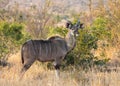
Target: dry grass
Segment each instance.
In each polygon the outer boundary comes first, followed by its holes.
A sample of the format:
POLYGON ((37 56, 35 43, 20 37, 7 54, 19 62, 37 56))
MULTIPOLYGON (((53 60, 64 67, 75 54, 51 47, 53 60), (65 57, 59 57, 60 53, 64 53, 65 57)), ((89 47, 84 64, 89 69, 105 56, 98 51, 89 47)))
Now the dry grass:
POLYGON ((35 65, 37 64, 32 65, 32 66, 26 73, 23 79, 21 80, 19 80, 19 72, 22 66, 20 60, 20 55, 19 53, 9 58, 9 62, 13 65, 10 68, 8 67, 3 68, 2 66, 0 69, 0 86, 119 86, 120 84, 120 72, 117 72, 113 71, 109 73, 105 72, 100 72, 90 71, 86 73, 87 72, 75 70, 69 71, 61 71, 61 74, 60 79, 58 79, 55 77, 54 70, 49 70, 45 69, 41 66, 35 65))

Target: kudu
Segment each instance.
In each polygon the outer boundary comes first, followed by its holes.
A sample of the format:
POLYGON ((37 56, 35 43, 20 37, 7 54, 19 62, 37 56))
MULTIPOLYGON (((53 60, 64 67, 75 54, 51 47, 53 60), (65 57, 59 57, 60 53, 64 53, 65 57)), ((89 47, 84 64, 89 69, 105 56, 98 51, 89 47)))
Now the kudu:
POLYGON ((54 66, 57 72, 57 76, 58 75, 58 71, 60 67, 61 62, 64 58, 68 52, 69 52, 75 47, 76 43, 76 35, 78 35, 78 29, 83 28, 83 24, 79 23, 81 22, 79 21, 75 24, 73 25, 69 20, 66 24, 66 28, 68 28, 68 32, 65 38, 64 38, 57 36, 50 37, 48 40, 30 40, 26 42, 22 45, 21 54, 22 61, 23 67, 21 71, 22 75, 21 76, 25 75, 24 74, 36 60, 43 62, 52 61, 54 61, 54 66))

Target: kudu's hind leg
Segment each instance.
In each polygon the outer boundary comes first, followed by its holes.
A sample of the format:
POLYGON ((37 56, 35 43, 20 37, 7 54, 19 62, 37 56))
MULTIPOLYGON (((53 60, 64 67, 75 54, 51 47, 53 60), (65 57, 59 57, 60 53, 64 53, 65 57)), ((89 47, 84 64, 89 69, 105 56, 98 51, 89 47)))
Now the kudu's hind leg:
POLYGON ((34 63, 35 59, 31 59, 33 60, 28 60, 23 66, 23 67, 20 72, 20 79, 22 79, 26 71, 30 68, 33 63, 34 63))

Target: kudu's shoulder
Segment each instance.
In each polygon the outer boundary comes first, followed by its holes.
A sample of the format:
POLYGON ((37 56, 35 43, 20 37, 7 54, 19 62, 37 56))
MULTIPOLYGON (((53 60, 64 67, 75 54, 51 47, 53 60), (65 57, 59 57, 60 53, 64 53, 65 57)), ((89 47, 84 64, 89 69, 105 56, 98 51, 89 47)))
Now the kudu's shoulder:
POLYGON ((63 40, 65 39, 59 36, 52 36, 47 39, 51 41, 56 40, 63 40))

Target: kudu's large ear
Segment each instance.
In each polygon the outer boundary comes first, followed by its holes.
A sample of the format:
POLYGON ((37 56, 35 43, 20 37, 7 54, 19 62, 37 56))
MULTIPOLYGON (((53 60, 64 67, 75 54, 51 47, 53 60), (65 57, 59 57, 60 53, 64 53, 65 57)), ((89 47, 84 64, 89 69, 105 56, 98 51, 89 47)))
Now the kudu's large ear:
POLYGON ((66 28, 71 29, 72 27, 72 22, 71 21, 67 21, 66 26, 66 28))
POLYGON ((84 24, 82 22, 80 25, 81 30, 82 29, 84 28, 84 24))

